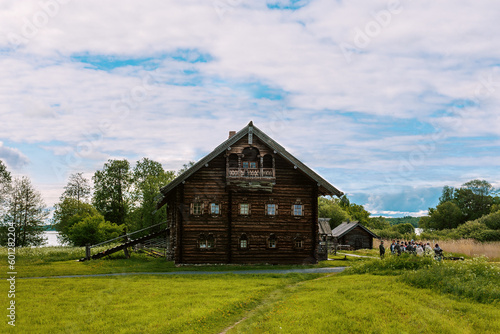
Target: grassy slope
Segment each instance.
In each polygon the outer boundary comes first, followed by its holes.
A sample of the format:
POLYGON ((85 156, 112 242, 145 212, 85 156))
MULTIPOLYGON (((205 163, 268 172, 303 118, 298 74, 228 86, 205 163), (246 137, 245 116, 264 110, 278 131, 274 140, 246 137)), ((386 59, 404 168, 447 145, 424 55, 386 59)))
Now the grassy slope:
POLYGON ((500 333, 500 309, 492 305, 481 304, 469 301, 459 301, 446 295, 440 295, 427 289, 415 289, 398 281, 397 277, 362 275, 335 275, 322 279, 308 282, 283 291, 280 299, 254 313, 251 317, 234 328, 230 333, 352 333, 500 333))

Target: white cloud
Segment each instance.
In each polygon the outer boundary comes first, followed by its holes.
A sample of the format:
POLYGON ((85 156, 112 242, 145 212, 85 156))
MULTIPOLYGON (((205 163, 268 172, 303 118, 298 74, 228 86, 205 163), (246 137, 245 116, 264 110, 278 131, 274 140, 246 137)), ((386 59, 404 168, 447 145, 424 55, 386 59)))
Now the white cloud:
POLYGON ((239 130, 251 120, 302 160, 344 190, 369 191, 380 194, 377 188, 397 188, 408 184, 423 187, 482 174, 492 181, 499 179, 500 92, 499 43, 497 12, 498 4, 469 1, 403 1, 391 12, 387 1, 312 1, 298 10, 269 10, 264 2, 228 2, 224 8, 217 8, 212 1, 149 1, 139 4, 134 1, 4 1, 0 6, 0 119, 0 140, 7 141, 20 166, 30 160, 37 166, 38 156, 22 155, 15 145, 30 144, 42 148, 68 171, 81 169, 90 173, 110 157, 138 159, 145 155, 162 162, 167 169, 179 169, 183 163, 202 157, 225 139, 229 130, 239 130), (150 59, 148 66, 157 65, 156 69, 133 64, 106 70, 78 61, 75 55, 106 59, 150 59), (282 95, 282 99, 268 99, 251 89, 252 84, 270 87, 282 95), (172 55, 207 55, 209 62, 180 61, 172 55), (355 49, 348 60, 340 47, 347 43, 355 49), (368 31, 390 11, 379 32, 368 31), (361 33, 369 37, 366 46, 356 45, 361 33), (411 126, 412 121, 428 126, 423 130, 411 126), (81 163, 67 163, 75 154, 81 163), (471 104, 460 108, 452 107, 461 103, 471 104))

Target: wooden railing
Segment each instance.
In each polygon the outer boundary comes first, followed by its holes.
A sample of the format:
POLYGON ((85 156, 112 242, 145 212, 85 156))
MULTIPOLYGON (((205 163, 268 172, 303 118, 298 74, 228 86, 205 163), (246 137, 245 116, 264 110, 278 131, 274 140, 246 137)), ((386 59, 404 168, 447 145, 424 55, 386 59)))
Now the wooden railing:
POLYGON ((275 178, 275 168, 228 168, 227 177, 232 178, 275 178))

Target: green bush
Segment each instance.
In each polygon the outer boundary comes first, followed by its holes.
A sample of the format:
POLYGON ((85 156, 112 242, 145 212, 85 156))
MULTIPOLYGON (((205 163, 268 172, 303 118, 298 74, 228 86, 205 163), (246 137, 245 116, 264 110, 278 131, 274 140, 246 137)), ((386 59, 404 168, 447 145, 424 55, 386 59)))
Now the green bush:
POLYGON ((105 221, 103 216, 99 214, 90 216, 77 223, 70 229, 69 236, 73 244, 77 246, 83 246, 88 243, 92 245, 117 237, 123 233, 123 227, 116 224, 105 221))
POLYGON ((494 241, 500 241, 500 230, 496 230, 484 229, 486 230, 482 230, 475 234, 475 238, 476 240, 481 242, 494 241))
POLYGON ((492 230, 500 230, 500 211, 497 211, 490 214, 483 216, 475 221, 483 224, 487 226, 486 227, 492 230))
POLYGON ((443 293, 447 293, 462 297, 467 297, 482 303, 491 303, 498 304, 500 300, 500 268, 488 263, 485 258, 474 258, 476 259, 453 262, 440 262, 433 266, 405 273, 401 278, 404 282, 416 287, 438 290, 443 293))
POLYGON ((366 274, 368 273, 378 275, 398 275, 407 270, 415 270, 423 268, 427 268, 432 266, 437 262, 431 257, 422 257, 404 253, 399 256, 391 255, 387 255, 383 260, 375 259, 361 262, 350 267, 345 270, 345 274, 366 274))

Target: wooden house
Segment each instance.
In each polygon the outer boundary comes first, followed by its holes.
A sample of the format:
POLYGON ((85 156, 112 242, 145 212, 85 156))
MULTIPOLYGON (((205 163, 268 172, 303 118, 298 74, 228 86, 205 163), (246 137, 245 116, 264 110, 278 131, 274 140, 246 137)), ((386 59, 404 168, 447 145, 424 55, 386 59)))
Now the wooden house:
POLYGON ((169 251, 175 263, 257 263, 286 264, 315 263, 317 259, 318 235, 318 217, 317 198, 322 195, 343 196, 341 192, 293 156, 280 145, 250 122, 247 126, 238 132, 231 131, 229 138, 173 181, 161 189, 162 198, 158 201, 158 209, 166 204, 167 218, 170 229, 169 251))
POLYGON ((357 221, 352 222, 344 222, 332 230, 332 237, 337 239, 339 245, 349 245, 353 249, 363 249, 361 248, 369 249, 373 248, 373 238, 379 238, 379 237, 357 221))

